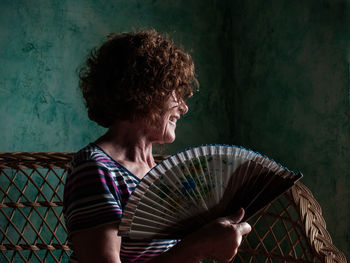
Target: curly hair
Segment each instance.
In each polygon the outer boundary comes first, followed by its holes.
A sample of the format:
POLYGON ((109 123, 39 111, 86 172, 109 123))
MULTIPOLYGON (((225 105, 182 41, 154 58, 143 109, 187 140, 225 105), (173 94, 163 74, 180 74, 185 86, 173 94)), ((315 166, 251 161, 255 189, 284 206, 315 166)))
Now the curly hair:
POLYGON ((185 100, 198 90, 198 83, 195 76, 194 65, 192 57, 181 48, 174 45, 174 43, 154 30, 135 33, 110 34, 107 40, 101 47, 93 49, 85 64, 79 71, 79 87, 82 92, 88 112, 89 119, 108 129, 116 120, 134 120, 141 118, 151 122, 156 121, 164 110, 166 100, 174 90, 176 95, 185 104, 185 100))

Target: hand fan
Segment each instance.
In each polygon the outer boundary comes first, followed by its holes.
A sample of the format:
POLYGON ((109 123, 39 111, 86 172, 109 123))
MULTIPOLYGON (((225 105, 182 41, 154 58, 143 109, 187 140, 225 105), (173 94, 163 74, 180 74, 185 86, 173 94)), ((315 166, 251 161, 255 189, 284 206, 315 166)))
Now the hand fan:
POLYGON ((219 145, 207 145, 188 149, 171 156, 158 164, 143 178, 130 197, 123 214, 119 228, 119 235, 135 239, 174 239, 182 237, 208 223, 215 218, 232 214, 242 206, 245 210, 245 220, 251 217, 284 192, 294 185, 294 183, 302 177, 301 173, 296 174, 272 160, 255 152, 240 147, 219 145))

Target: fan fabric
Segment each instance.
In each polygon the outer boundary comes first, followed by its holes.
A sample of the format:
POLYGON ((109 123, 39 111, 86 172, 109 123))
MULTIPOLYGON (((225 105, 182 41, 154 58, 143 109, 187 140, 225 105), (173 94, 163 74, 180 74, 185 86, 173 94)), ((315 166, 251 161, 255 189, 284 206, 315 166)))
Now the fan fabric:
POLYGON ((141 181, 131 196, 125 208, 119 229, 119 235, 135 239, 145 239, 180 238, 197 229, 218 217, 231 215, 241 207, 245 209, 245 221, 292 186, 302 177, 301 173, 296 174, 272 160, 258 153, 241 147, 221 145, 206 145, 188 149, 171 156, 160 163, 149 172, 141 181))

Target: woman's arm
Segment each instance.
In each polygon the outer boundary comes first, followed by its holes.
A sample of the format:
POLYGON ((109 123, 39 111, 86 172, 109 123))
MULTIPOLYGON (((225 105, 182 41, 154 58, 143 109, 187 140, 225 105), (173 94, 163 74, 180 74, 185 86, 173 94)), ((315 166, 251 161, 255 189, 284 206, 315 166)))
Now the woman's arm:
POLYGON ((120 251, 121 238, 118 235, 118 228, 116 224, 107 224, 102 226, 87 230, 77 232, 72 235, 72 240, 75 252, 79 263, 94 263, 98 262, 111 263, 121 263, 119 255, 120 251))
MULTIPOLYGON (((189 235, 173 247, 166 252, 149 261, 149 263, 196 263, 206 259, 213 259, 228 262, 235 256, 242 239, 242 236, 249 233, 251 228, 247 222, 239 223, 245 214, 242 208, 237 214, 229 217, 220 218, 214 221, 197 231, 189 235)), ((117 236, 118 231, 116 224, 109 224, 100 227, 75 233, 72 237, 74 248, 78 258, 79 263, 101 262, 112 263, 121 263, 119 256, 120 250, 121 238, 117 236)))

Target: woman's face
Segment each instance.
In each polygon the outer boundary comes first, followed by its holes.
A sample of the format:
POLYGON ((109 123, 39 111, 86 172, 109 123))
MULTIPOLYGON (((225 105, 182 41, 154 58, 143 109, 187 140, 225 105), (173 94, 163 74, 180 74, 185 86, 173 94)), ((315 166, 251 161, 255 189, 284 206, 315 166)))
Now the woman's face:
POLYGON ((188 107, 184 101, 176 98, 175 92, 170 96, 165 103, 165 109, 167 109, 162 115, 157 125, 153 130, 152 135, 155 136, 154 140, 159 143, 163 144, 164 143, 170 143, 174 141, 176 136, 175 135, 175 131, 177 122, 183 114, 188 113, 188 107))

